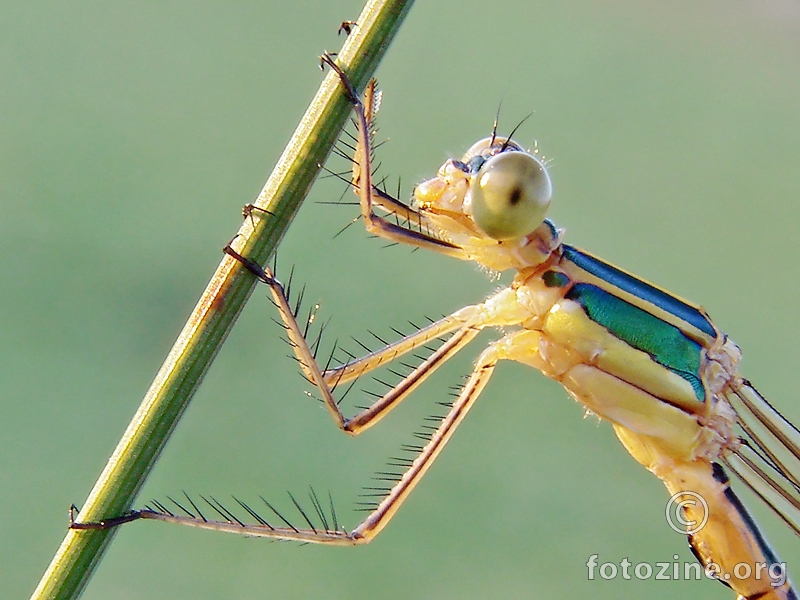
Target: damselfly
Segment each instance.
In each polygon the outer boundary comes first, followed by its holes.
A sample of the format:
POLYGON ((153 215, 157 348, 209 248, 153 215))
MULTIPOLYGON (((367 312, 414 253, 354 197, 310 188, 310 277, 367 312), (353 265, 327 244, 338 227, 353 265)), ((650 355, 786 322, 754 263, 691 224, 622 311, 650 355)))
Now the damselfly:
POLYGON ((338 66, 327 56, 324 61, 337 71, 355 107, 358 130, 352 177, 366 229, 381 238, 471 261, 495 271, 515 270, 513 282, 481 303, 468 306, 366 356, 333 368, 320 368, 282 286, 271 273, 230 248, 225 249, 269 285, 304 375, 317 386, 336 425, 353 436, 376 424, 441 366, 486 328, 502 328, 505 334, 482 351, 467 381, 434 429, 383 493, 374 510, 351 532, 327 521, 316 497, 312 498, 324 527, 273 526, 247 504, 238 503, 258 524, 246 524, 225 507, 208 503, 224 520, 207 519, 194 503, 176 504, 186 515, 176 514, 161 504, 99 523, 72 523, 76 529, 107 527, 142 518, 172 522, 225 532, 334 545, 355 545, 369 542, 385 527, 431 465, 481 393, 499 360, 512 360, 531 366, 557 381, 589 411, 610 422, 623 445, 634 458, 661 479, 676 498, 699 497, 702 503, 683 502, 686 523, 704 525, 689 529, 690 546, 700 563, 745 599, 796 599, 785 570, 728 484, 731 471, 767 503, 795 532, 800 533, 800 432, 774 409, 737 370, 740 348, 714 325, 704 310, 562 241, 564 232, 544 217, 553 191, 544 161, 507 137, 493 135, 474 144, 460 160, 447 160, 435 177, 418 185, 410 206, 372 185, 371 158, 376 92, 372 84, 361 101, 338 66), (350 419, 344 416, 331 390, 442 337, 441 345, 381 398, 350 419))

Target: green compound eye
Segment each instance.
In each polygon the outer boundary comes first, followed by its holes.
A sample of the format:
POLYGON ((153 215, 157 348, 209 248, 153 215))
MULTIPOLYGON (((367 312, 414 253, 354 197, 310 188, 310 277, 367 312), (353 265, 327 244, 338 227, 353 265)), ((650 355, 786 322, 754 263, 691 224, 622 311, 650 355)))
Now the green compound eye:
POLYGON ((477 226, 488 236, 501 241, 519 238, 535 230, 543 221, 552 196, 552 184, 545 166, 539 159, 529 153, 512 151, 498 154, 487 159, 470 183, 472 216, 477 226))

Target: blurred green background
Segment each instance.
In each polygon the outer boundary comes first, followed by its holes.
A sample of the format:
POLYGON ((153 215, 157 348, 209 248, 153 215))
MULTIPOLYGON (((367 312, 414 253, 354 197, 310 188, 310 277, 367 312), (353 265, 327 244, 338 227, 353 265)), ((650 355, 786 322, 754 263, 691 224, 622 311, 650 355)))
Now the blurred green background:
MULTIPOLYGON (((321 80, 316 56, 339 47, 338 24, 359 14, 359 1, 317 2, 49 2, 3 3, 0 21, 0 282, 1 555, 3 597, 28 597, 63 537, 70 503, 81 505, 239 223, 241 206, 254 198, 321 80)), ((385 96, 380 121, 382 174, 404 181, 404 192, 487 133, 502 99, 501 132, 532 112, 516 139, 539 146, 551 162, 556 193, 551 214, 572 242, 705 307, 745 351, 744 371, 787 415, 800 420, 797 398, 800 188, 800 12, 793 2, 499 2, 418 2, 377 74, 385 96)), ((429 474, 384 533, 368 547, 345 549, 273 543, 149 522, 127 525, 117 536, 84 596, 88 599, 191 598, 729 598, 733 593, 715 582, 588 581, 585 563, 595 553, 601 562, 692 561, 684 540, 664 524, 665 488, 627 456, 607 425, 588 418, 561 388, 528 368, 503 363, 475 409, 429 474)), ((478 342, 378 427, 353 440, 339 433, 321 408, 302 394, 306 387, 270 319, 274 312, 263 289, 255 295, 149 479, 138 503, 188 491, 256 501, 260 493, 289 512, 288 489, 303 497, 308 485, 333 494, 345 526, 357 524, 356 496, 478 356, 478 342)), ((279 250, 284 274, 291 263, 332 322, 329 340, 380 333, 481 300, 498 285, 471 265, 370 240, 359 225, 332 239, 356 214, 355 209, 316 204, 338 198, 345 185, 331 178, 319 181, 279 250)), ((800 544, 773 516, 756 507, 769 536, 800 579, 800 544)))

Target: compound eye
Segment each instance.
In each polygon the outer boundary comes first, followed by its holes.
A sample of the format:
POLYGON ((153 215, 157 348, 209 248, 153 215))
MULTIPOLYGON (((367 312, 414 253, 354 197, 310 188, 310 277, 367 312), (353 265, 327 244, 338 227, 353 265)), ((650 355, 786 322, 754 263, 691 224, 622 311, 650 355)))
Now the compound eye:
POLYGON ((552 196, 552 184, 546 168, 539 159, 529 153, 512 151, 498 154, 489 158, 482 166, 470 183, 472 216, 479 229, 487 235, 499 241, 517 239, 534 231, 543 221, 552 196))

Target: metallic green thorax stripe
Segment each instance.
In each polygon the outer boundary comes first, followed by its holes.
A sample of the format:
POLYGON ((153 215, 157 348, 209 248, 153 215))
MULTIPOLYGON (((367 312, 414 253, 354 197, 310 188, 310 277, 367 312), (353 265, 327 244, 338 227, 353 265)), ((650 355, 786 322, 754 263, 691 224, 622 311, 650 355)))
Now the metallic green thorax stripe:
POLYGON ((698 400, 705 401, 705 391, 700 377, 701 355, 701 345, 683 334, 678 328, 592 284, 584 283, 576 283, 564 297, 579 303, 592 320, 605 328, 613 335, 631 346, 649 354, 653 360, 688 381, 691 385, 698 400))
POLYGON ((613 266, 568 245, 562 245, 562 256, 573 263, 581 269, 630 294, 650 303, 684 321, 713 339, 717 337, 717 332, 711 323, 700 310, 661 290, 613 266))

